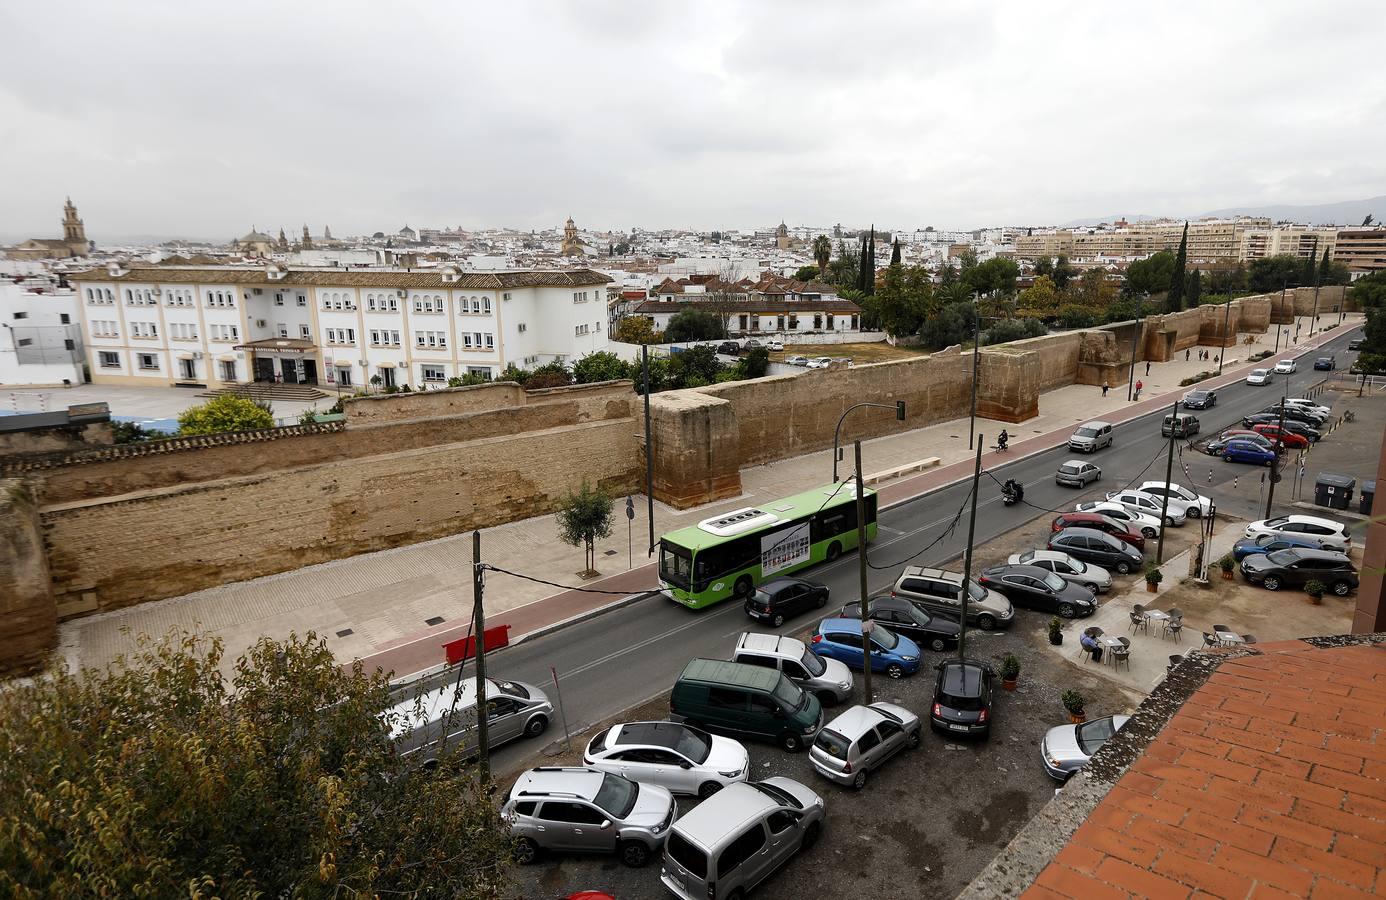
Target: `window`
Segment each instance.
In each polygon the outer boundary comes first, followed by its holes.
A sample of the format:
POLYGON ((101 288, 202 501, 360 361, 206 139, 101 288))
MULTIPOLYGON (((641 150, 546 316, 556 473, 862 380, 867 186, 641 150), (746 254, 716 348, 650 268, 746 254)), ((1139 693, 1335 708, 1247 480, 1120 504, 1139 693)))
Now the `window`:
POLYGON ((145 370, 157 370, 159 367, 157 354, 137 354, 138 358, 139 368, 145 370))
POLYGON ((724 709, 741 711, 746 709, 746 695, 742 690, 711 686, 708 690, 708 700, 710 705, 724 709))
POLYGON ((426 365, 422 367, 422 377, 425 382, 441 382, 446 380, 446 376, 443 367, 439 366, 430 366, 426 365))
POLYGON ((442 297, 436 296, 423 295, 423 296, 416 295, 413 299, 413 308, 416 313, 440 313, 444 312, 442 297))
POLYGON ((575 326, 575 336, 582 336, 590 333, 590 326, 585 323, 575 326))
POLYGON ((518 323, 517 329, 519 333, 523 334, 527 331, 527 327, 526 323, 518 323))
POLYGON ((64 349, 71 351, 75 349, 75 341, 72 339, 64 339, 64 349))
POLYGON ((503 294, 503 301, 509 302, 512 298, 511 293, 507 292, 503 294))
POLYGON ((283 323, 277 323, 277 332, 279 337, 283 338, 287 338, 289 334, 287 324, 283 323))
POLYGON ((142 338, 158 338, 157 324, 149 322, 129 322, 131 337, 142 338))
POLYGON ((24 319, 28 317, 28 312, 15 312, 12 317, 17 320, 24 319))
POLYGON ((785 810, 779 810, 772 814, 767 820, 767 824, 771 832, 775 834, 781 834, 797 822, 797 818, 791 813, 785 810))
POLYGON ((106 352, 104 351, 99 353, 99 363, 102 368, 120 368, 119 354, 113 352, 106 352))
POLYGON ((277 292, 274 296, 274 304, 277 306, 284 306, 284 298, 282 293, 277 292))
POLYGON ((756 822, 743 834, 737 838, 722 851, 717 866, 717 878, 725 878, 762 848, 765 843, 765 832, 760 822, 756 822))
POLYGON ((311 330, 308 324, 300 324, 300 338, 306 340, 311 339, 311 330))
POLYGON ((423 348, 446 348, 447 344, 447 336, 446 332, 431 331, 415 331, 416 347, 423 348))
POLYGON ((60 324, 70 324, 70 315, 63 312, 60 316, 60 324))
POLYGON ((33 339, 29 338, 21 338, 16 341, 17 346, 21 347, 25 347, 33 345, 33 339))
POLYGON ((492 369, 488 367, 472 367, 470 365, 467 369, 467 374, 481 377, 488 381, 492 379, 492 369))
POLYGON ((599 811, 585 804, 569 802, 560 802, 548 801, 542 805, 539 818, 549 821, 576 824, 599 824, 606 819, 599 811))

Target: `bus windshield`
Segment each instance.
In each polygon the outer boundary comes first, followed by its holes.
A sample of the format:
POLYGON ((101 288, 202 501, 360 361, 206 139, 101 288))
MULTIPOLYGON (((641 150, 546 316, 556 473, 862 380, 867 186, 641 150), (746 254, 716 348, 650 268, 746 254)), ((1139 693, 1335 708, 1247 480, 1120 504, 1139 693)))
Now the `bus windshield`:
POLYGON ((659 574, 661 579, 674 585, 686 589, 690 586, 692 559, 691 553, 687 549, 661 541, 659 574))

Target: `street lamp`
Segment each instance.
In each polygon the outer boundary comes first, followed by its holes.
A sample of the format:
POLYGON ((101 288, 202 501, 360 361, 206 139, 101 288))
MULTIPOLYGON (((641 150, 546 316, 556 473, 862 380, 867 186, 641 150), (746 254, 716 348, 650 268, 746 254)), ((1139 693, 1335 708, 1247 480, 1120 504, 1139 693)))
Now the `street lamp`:
POLYGON ((895 409, 896 421, 905 421, 905 402, 901 400, 892 405, 866 402, 856 404, 848 408, 840 417, 835 429, 833 452, 833 474, 832 479, 835 484, 839 481, 838 468, 838 462, 840 458, 839 441, 841 427, 847 416, 854 410, 865 407, 888 409, 895 409))
POLYGON ((1227 333, 1229 325, 1230 315, 1230 304, 1233 298, 1233 290, 1229 284, 1228 294, 1228 298, 1225 304, 1225 310, 1223 330, 1221 336, 1222 349, 1218 357, 1218 374, 1221 376, 1227 350, 1227 333))

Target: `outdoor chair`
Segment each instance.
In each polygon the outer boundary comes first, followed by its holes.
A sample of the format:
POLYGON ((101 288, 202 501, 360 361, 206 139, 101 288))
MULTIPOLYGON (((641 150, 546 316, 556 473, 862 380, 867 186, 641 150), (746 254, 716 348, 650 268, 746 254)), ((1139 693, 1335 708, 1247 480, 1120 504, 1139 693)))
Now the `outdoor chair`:
POLYGON ((1142 615, 1141 608, 1138 604, 1129 614, 1129 630, 1132 631, 1142 628, 1146 629, 1148 634, 1148 620, 1142 615))
POLYGON ((1123 648, 1111 648, 1113 668, 1125 664, 1129 672, 1129 662, 1130 652, 1129 645, 1123 645, 1123 648))
POLYGON ((1182 619, 1183 615, 1183 611, 1177 607, 1172 607, 1168 612, 1170 619, 1182 619))
POLYGON ((1171 672, 1184 658, 1182 655, 1169 655, 1169 662, 1167 666, 1167 673, 1171 672))
POLYGON ((1204 648, 1215 648, 1221 645, 1220 640, 1215 636, 1207 632, 1203 632, 1204 648))
POLYGON ((1251 634, 1243 634, 1242 637, 1244 644, 1254 644, 1258 642, 1255 636, 1251 634))
POLYGON ((1173 636, 1176 641, 1182 643, 1182 631, 1183 625, 1182 618, 1172 618, 1165 622, 1164 629, 1165 636, 1173 636))

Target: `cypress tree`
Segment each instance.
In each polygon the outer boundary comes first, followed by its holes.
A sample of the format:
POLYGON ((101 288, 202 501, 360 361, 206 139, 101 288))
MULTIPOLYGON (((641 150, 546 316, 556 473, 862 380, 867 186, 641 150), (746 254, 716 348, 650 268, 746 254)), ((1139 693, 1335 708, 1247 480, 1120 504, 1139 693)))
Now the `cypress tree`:
POLYGON ((869 258, 867 236, 863 233, 861 237, 861 246, 859 256, 859 267, 857 283, 857 287, 863 294, 867 293, 869 258))
POLYGON ((1171 277, 1167 301, 1167 310, 1172 312, 1182 310, 1185 295, 1187 250, 1188 225, 1186 221, 1183 231, 1171 277))
POLYGON ((876 261, 874 228, 874 224, 870 231, 870 237, 868 253, 869 258, 869 262, 865 270, 865 280, 864 293, 869 296, 874 294, 875 283, 876 261))
POLYGON ((1329 251, 1326 247, 1323 252, 1322 260, 1317 273, 1317 280, 1316 284, 1322 286, 1325 282, 1329 273, 1329 251))
POLYGON ((901 246, 898 237, 896 237, 893 243, 891 262, 893 264, 901 264, 901 246))
POLYGON ((1200 304, 1201 296, 1201 270, 1197 268, 1189 275, 1187 290, 1187 299, 1189 308, 1195 308, 1200 304))

